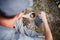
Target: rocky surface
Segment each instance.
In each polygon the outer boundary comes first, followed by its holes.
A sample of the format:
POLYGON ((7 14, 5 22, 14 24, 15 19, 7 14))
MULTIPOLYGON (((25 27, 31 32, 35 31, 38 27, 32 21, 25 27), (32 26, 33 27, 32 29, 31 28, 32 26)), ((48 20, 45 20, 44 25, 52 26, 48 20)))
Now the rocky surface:
POLYGON ((60 40, 60 10, 57 6, 55 2, 57 1, 55 0, 35 0, 35 2, 34 7, 36 8, 34 8, 36 12, 40 10, 41 11, 42 10, 46 12, 47 12, 47 18, 50 25, 50 29, 51 28, 54 40, 60 40), (57 36, 58 36, 58 37, 57 38, 57 36))

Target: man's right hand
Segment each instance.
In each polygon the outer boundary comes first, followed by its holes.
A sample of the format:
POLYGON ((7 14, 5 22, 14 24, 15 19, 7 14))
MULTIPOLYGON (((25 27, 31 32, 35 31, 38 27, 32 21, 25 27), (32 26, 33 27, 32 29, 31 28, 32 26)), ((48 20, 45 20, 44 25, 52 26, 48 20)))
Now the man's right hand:
POLYGON ((46 13, 43 11, 42 11, 38 14, 39 18, 40 16, 42 20, 43 21, 45 34, 45 40, 53 40, 52 34, 50 29, 48 23, 46 16, 46 13))

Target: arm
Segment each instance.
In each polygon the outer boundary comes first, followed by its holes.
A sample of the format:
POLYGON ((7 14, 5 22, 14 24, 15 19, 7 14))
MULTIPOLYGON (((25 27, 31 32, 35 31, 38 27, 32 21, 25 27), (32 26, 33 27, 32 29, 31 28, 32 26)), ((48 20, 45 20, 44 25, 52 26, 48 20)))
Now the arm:
POLYGON ((44 25, 45 35, 45 40, 53 40, 52 34, 48 24, 45 12, 42 11, 40 15, 39 13, 39 15, 42 19, 44 25))
POLYGON ((28 14, 21 16, 25 18, 30 18, 30 15, 28 14))
POLYGON ((27 18, 29 18, 25 15, 24 15, 21 17, 27 18))

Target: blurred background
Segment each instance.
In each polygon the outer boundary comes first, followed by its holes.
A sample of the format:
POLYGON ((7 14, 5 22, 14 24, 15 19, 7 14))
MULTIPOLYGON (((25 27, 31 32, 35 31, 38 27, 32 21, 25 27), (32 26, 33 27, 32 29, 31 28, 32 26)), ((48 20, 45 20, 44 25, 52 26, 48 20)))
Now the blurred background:
POLYGON ((32 7, 34 12, 38 13, 36 12, 41 11, 45 11, 47 15, 47 17, 49 24, 50 27, 53 35, 54 40, 60 40, 60 0, 34 0, 34 6, 32 7))

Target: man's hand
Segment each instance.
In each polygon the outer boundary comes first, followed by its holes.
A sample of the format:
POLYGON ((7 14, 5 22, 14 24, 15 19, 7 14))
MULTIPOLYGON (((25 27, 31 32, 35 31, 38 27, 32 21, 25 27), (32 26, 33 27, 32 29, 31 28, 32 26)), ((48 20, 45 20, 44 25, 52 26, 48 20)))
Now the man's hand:
POLYGON ((42 11, 38 14, 39 18, 40 16, 44 24, 44 26, 45 36, 45 40, 53 40, 52 34, 47 21, 46 14, 44 11, 42 11))
POLYGON ((38 15, 42 20, 43 21, 47 20, 46 15, 47 14, 43 11, 41 11, 38 15))

